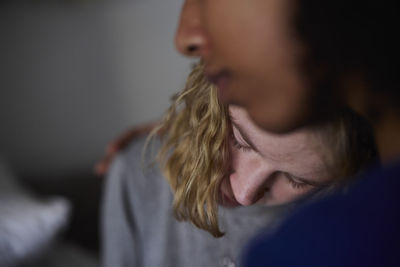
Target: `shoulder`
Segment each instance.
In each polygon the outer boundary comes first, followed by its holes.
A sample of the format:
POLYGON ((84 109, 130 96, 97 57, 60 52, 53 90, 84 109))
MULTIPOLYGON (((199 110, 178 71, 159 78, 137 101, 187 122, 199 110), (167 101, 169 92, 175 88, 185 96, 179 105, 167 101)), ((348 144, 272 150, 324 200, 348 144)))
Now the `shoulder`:
POLYGON ((396 205, 400 200, 398 189, 400 185, 400 163, 383 170, 377 169, 371 170, 346 193, 338 193, 304 207, 290 217, 272 237, 262 233, 250 243, 245 253, 245 266, 261 266, 267 261, 275 266, 282 266, 283 262, 290 266, 300 262, 302 266, 395 266, 390 264, 398 261, 398 241, 400 237, 400 231, 398 226, 400 222, 400 214, 396 205), (282 251, 290 251, 290 257, 286 256, 282 262, 282 251), (314 257, 304 257, 312 250, 314 257))
POLYGON ((155 156, 159 148, 159 140, 156 138, 147 142, 147 136, 141 136, 136 138, 122 151, 116 156, 111 165, 107 177, 107 183, 112 184, 116 184, 122 190, 126 191, 132 198, 142 198, 147 196, 150 194, 159 193, 160 191, 164 191, 169 187, 162 174, 161 173, 159 166, 155 159, 155 156))
POLYGON ((141 167, 140 165, 144 165, 142 167, 149 164, 155 159, 155 155, 159 148, 159 140, 156 138, 149 140, 147 135, 144 135, 137 137, 125 148, 118 153, 115 159, 116 162, 119 162, 119 164, 123 164, 124 167, 130 169, 134 171, 137 170, 136 167, 141 167))

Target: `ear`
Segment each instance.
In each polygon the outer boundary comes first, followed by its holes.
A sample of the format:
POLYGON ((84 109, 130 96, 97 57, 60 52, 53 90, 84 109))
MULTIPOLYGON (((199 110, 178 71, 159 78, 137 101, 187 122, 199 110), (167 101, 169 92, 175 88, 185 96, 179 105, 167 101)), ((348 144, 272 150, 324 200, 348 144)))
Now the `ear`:
POLYGON ((340 89, 340 96, 343 102, 354 111, 361 115, 366 116, 369 108, 370 98, 370 93, 368 89, 366 80, 363 77, 363 75, 357 74, 351 73, 353 74, 348 74, 342 79, 340 89))

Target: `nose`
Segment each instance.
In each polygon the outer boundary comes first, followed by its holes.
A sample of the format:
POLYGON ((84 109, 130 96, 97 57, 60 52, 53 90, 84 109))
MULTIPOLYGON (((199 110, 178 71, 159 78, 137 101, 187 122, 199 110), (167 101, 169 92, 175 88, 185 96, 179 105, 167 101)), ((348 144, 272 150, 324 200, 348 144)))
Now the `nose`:
POLYGON ((175 45, 177 50, 182 54, 186 56, 193 57, 202 57, 206 52, 208 41, 207 36, 204 30, 203 23, 201 8, 202 10, 201 1, 197 0, 186 0, 182 8, 180 18, 175 37, 175 45))
POLYGON ((240 173, 235 173, 231 178, 232 188, 237 202, 244 206, 247 206, 255 204, 258 201, 268 192, 270 187, 272 184, 274 175, 274 171, 267 168, 260 168, 256 169, 253 169, 253 171, 246 173, 238 174, 240 173))

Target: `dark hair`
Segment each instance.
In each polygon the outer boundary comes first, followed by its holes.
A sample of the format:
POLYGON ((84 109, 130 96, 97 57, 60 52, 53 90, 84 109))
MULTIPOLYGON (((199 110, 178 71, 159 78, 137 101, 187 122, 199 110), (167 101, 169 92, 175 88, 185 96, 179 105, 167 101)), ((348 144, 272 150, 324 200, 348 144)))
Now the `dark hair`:
POLYGON ((307 69, 312 70, 318 69, 319 73, 323 71, 319 86, 337 86, 340 78, 345 74, 351 72, 362 74, 368 84, 370 90, 383 96, 395 107, 399 106, 400 96, 399 82, 400 59, 399 55, 400 45, 398 39, 398 33, 397 24, 400 13, 395 1, 350 0, 298 0, 294 22, 296 33, 307 49, 306 62, 307 69))

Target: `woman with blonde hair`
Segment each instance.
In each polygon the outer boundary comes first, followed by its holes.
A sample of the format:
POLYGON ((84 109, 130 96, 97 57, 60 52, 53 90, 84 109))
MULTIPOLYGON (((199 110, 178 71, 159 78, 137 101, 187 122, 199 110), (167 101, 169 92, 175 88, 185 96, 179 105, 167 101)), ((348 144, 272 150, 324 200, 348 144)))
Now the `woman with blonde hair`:
POLYGON ((116 157, 109 171, 105 190, 103 216, 103 254, 104 266, 234 266, 240 256, 240 250, 247 240, 259 229, 266 226, 272 231, 284 216, 299 203, 313 196, 324 195, 333 190, 340 190, 350 181, 346 178, 355 176, 376 157, 374 142, 367 124, 360 118, 347 110, 340 110, 325 122, 314 126, 300 129, 286 135, 276 135, 263 130, 253 123, 244 109, 234 105, 226 105, 219 102, 216 88, 205 78, 203 67, 200 63, 193 70, 188 79, 185 89, 173 98, 173 103, 160 124, 152 131, 150 143, 146 146, 146 137, 138 138, 116 157), (148 167, 149 153, 141 154, 145 146, 148 152, 155 147, 158 152, 158 164, 148 167))

